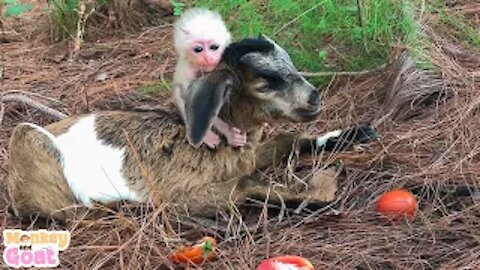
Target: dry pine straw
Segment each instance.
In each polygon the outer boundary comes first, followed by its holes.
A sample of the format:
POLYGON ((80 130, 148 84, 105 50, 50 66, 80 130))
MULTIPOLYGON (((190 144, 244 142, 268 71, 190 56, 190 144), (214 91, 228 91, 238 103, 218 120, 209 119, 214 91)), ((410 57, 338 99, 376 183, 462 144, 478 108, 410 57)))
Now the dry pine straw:
MULTIPOLYGON (((477 185, 480 172, 480 137, 478 115, 480 103, 480 80, 478 74, 480 57, 432 29, 426 29, 434 43, 430 53, 433 63, 440 68, 434 75, 415 69, 407 54, 399 54, 397 60, 383 71, 358 77, 334 78, 324 92, 323 114, 313 124, 272 126, 267 132, 267 137, 281 131, 303 131, 316 134, 362 122, 372 123, 380 133, 380 141, 341 156, 347 171, 342 177, 336 201, 323 213, 302 212, 298 215, 283 211, 265 211, 261 202, 254 203, 256 208, 231 209, 235 213, 227 221, 221 216, 214 225, 197 220, 166 218, 163 208, 150 206, 125 206, 116 214, 94 222, 76 221, 64 226, 48 221, 49 229, 69 229, 72 233, 72 246, 61 254, 61 266, 66 269, 172 269, 167 256, 170 250, 187 239, 194 240, 207 233, 219 239, 219 260, 205 269, 252 269, 265 257, 284 254, 297 254, 309 258, 318 269, 461 269, 480 269, 480 211, 478 198, 455 196, 454 187, 467 184, 477 185), (404 187, 414 191, 420 203, 420 211, 414 221, 389 224, 378 217, 374 210, 376 197, 395 187, 404 187)), ((33 97, 67 114, 80 113, 103 109, 126 109, 145 104, 171 105, 169 92, 163 91, 150 95, 139 94, 139 88, 156 83, 162 78, 170 79, 175 56, 170 46, 171 34, 169 25, 149 28, 140 34, 132 34, 122 38, 113 38, 97 43, 86 43, 78 55, 69 55, 68 45, 50 43, 40 36, 24 32, 22 41, 0 44, 5 75, 0 88, 2 94, 12 90, 27 92, 61 101, 57 103, 35 96, 33 97), (101 72, 109 76, 103 82, 95 79, 101 72)), ((50 123, 52 119, 24 105, 7 103, 0 131, 0 150, 1 178, 5 176, 8 138, 13 127, 19 122, 28 121, 44 125, 50 123)), ((278 166, 270 168, 259 174, 267 181, 283 181, 286 174, 300 182, 306 175, 323 168, 318 164, 304 161, 305 168, 296 172, 289 166, 278 166)), ((41 222, 31 225, 5 215, 6 193, 2 192, 4 198, 1 209, 2 227, 42 228, 41 222)), ((334 161, 340 156, 326 155, 316 159, 323 162, 334 161)))

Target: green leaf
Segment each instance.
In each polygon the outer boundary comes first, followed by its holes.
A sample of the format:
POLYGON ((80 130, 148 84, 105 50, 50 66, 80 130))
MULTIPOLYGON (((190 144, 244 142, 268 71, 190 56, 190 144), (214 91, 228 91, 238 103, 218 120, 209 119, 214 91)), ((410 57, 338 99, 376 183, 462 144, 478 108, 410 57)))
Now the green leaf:
POLYGON ((185 7, 185 3, 174 1, 176 0, 172 0, 170 1, 174 8, 174 16, 180 16, 183 12, 183 8, 185 7))
POLYGON ((76 10, 78 6, 78 0, 66 0, 65 3, 65 5, 67 12, 72 12, 76 10))
POLYGON ((204 258, 208 257, 209 253, 211 253, 213 250, 213 245, 210 241, 206 241, 202 247, 202 254, 204 258))
POLYGON ((319 50, 318 56, 320 61, 325 61, 327 59, 328 53, 326 50, 321 50, 320 52, 319 50))
POLYGON ((25 12, 30 11, 32 10, 33 6, 30 4, 8 4, 5 13, 4 11, 4 16, 7 17, 14 16, 18 16, 25 12))

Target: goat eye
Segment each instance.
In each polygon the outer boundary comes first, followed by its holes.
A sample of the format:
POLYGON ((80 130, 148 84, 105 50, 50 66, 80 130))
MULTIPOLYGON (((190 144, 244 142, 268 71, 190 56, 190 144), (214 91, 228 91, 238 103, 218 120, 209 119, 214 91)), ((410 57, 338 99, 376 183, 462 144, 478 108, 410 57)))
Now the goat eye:
POLYGON ((210 46, 210 50, 215 51, 219 49, 219 45, 214 44, 210 46))
POLYGON ((203 51, 203 47, 199 46, 195 46, 197 47, 194 47, 193 51, 196 53, 199 53, 203 51))
POLYGON ((263 85, 256 88, 257 93, 258 92, 261 93, 265 93, 270 92, 270 90, 268 86, 269 85, 263 85))

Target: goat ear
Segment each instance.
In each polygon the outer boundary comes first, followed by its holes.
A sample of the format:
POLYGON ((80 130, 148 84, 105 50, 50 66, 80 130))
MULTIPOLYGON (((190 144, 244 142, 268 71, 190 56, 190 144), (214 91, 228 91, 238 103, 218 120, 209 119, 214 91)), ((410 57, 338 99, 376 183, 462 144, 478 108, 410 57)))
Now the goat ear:
POLYGON ((265 40, 273 44, 276 44, 273 40, 266 35, 262 33, 260 33, 258 37, 260 39, 265 40))
POLYGON ((185 111, 187 138, 190 144, 196 147, 200 146, 206 134, 211 128, 215 119, 218 115, 223 105, 228 98, 234 83, 234 76, 229 70, 217 70, 204 75, 199 78, 192 81, 189 86, 185 100, 185 111))
POLYGON ((222 57, 222 61, 231 67, 235 69, 239 67, 242 63, 242 58, 246 55, 253 53, 266 53, 274 49, 274 45, 268 41, 258 38, 246 38, 240 41, 232 43, 227 47, 223 53, 222 57))

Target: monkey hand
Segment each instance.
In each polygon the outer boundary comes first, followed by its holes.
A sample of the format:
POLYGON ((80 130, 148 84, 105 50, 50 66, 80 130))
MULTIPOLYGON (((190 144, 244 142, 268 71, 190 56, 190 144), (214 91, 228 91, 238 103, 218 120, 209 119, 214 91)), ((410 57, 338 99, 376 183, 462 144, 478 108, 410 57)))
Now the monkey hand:
POLYGON ((232 128, 227 129, 225 133, 224 134, 229 144, 235 147, 242 147, 246 145, 247 141, 247 137, 246 133, 241 131, 240 129, 234 127, 230 127, 232 128))
POLYGON ((214 149, 220 144, 220 137, 211 130, 209 130, 206 134, 203 140, 203 144, 204 142, 209 148, 214 149))

